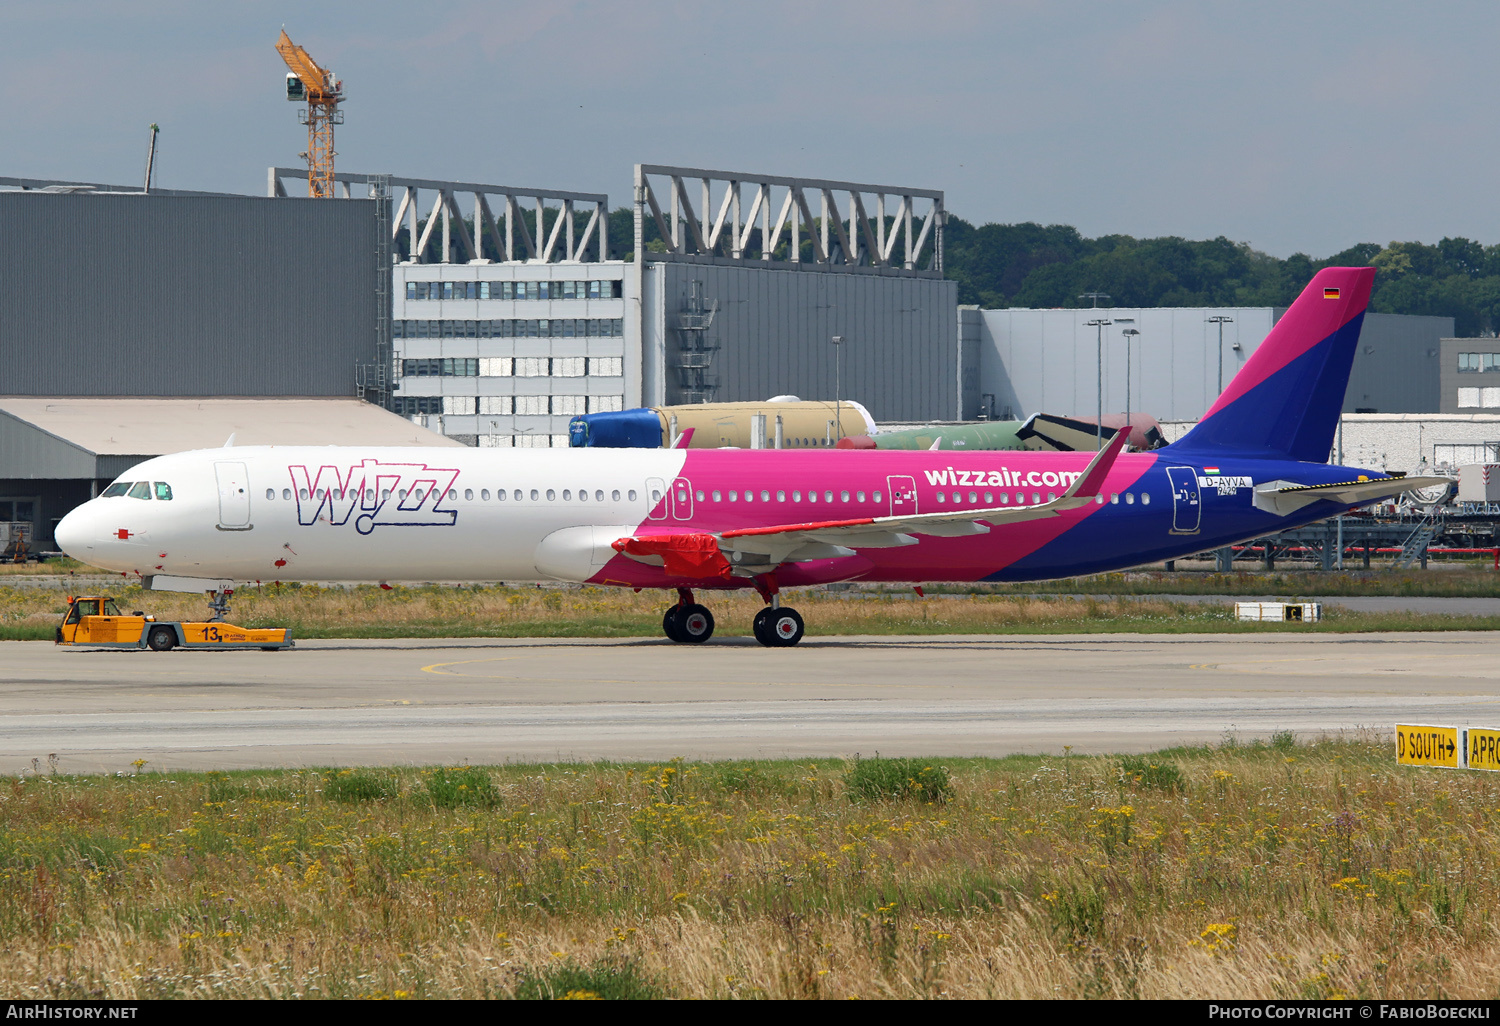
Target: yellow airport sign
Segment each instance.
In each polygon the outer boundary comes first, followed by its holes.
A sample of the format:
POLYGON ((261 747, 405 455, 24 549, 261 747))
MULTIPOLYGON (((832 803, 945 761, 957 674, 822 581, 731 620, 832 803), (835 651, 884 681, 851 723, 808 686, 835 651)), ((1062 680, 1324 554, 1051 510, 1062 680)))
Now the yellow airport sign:
POLYGON ((1459 728, 1450 726, 1396 724, 1397 760, 1399 764, 1456 768, 1462 768, 1465 751, 1460 739, 1459 728))
POLYGON ((1468 728, 1466 742, 1467 768, 1479 770, 1500 771, 1500 729, 1486 728, 1468 728))

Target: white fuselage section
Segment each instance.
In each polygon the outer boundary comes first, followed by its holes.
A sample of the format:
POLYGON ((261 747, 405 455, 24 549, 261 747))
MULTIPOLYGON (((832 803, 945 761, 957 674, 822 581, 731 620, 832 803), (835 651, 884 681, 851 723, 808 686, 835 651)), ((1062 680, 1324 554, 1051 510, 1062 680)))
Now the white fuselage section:
POLYGON ((443 448, 241 447, 180 453, 148 460, 122 476, 122 481, 152 481, 151 499, 125 494, 95 499, 69 514, 56 530, 60 547, 90 564, 127 573, 241 580, 530 580, 554 576, 538 569, 538 549, 551 534, 570 528, 620 528, 610 536, 627 535, 648 518, 683 465, 683 450, 594 449, 556 450, 443 448), (171 500, 154 498, 157 481, 169 485, 171 500))

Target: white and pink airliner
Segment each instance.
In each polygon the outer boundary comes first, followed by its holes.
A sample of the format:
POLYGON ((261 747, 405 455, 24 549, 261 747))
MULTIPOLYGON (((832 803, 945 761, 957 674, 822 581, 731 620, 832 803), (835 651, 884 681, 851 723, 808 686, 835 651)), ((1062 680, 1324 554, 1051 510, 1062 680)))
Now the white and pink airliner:
POLYGON ((61 549, 86 563, 148 579, 151 587, 224 592, 240 581, 549 580, 677 591, 662 626, 674 642, 703 642, 713 634, 715 618, 695 593, 754 587, 768 604, 753 620, 754 636, 767 646, 796 645, 805 630, 800 615, 780 601, 781 588, 851 581, 924 583, 1047 579, 1108 570, 1179 557, 1332 516, 1442 479, 1412 479, 1328 465, 1329 450, 1374 272, 1366 267, 1321 270, 1195 429, 1172 446, 1146 453, 1126 453, 1121 431, 1098 453, 838 450, 454 449, 334 447, 243 447, 197 450, 147 460, 62 520, 54 533, 61 549))

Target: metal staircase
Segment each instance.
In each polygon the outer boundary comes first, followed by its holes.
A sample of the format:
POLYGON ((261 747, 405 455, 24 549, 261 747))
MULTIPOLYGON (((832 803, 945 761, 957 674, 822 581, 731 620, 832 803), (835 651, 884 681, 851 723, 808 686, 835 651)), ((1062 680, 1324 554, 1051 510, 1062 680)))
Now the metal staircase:
POLYGON ((710 373, 719 344, 711 332, 718 307, 718 301, 706 302, 701 281, 693 280, 690 287, 690 294, 679 313, 677 328, 679 351, 674 358, 678 376, 678 401, 690 404, 712 402, 716 397, 718 386, 717 376, 710 373))
POLYGON ((1426 551, 1431 542, 1442 529, 1442 519, 1436 515, 1430 514, 1420 521, 1415 529, 1404 543, 1401 551, 1392 564, 1392 569, 1408 569, 1420 559, 1425 567, 1426 551))

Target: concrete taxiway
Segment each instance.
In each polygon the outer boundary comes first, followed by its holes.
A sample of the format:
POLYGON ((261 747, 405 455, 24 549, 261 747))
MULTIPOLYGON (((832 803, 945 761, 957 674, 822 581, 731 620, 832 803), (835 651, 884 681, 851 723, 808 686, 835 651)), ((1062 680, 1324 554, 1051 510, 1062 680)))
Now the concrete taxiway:
POLYGON ((950 755, 1141 750, 1292 730, 1301 735, 1372 728, 1387 732, 1395 721, 1500 725, 1500 634, 1437 632, 1389 635, 809 637, 796 649, 768 651, 749 639, 725 638, 692 648, 654 640, 304 641, 287 653, 75 651, 37 642, 0 642, 0 772, 18 772, 55 754, 63 772, 119 771, 141 757, 154 769, 666 758, 756 758, 847 754, 950 755))

